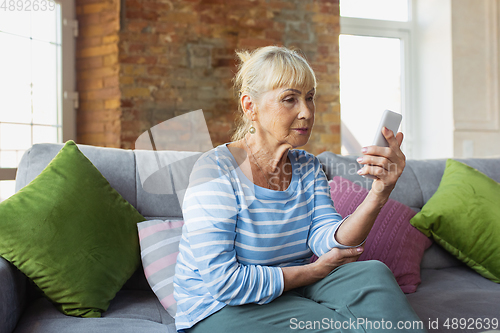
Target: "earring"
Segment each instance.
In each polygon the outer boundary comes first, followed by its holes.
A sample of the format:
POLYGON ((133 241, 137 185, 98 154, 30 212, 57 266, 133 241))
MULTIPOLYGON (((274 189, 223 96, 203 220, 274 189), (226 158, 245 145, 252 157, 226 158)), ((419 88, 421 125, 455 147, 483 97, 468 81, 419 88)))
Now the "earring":
POLYGON ((253 126, 253 124, 249 129, 249 133, 253 134, 257 131, 256 130, 253 126))

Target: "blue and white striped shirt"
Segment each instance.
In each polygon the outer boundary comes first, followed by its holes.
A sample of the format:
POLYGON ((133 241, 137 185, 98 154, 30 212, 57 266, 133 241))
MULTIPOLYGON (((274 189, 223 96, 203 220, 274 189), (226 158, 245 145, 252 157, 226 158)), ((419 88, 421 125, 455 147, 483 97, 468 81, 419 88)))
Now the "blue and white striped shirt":
POLYGON ((240 305, 249 303, 266 304, 282 294, 284 286, 283 274, 280 266, 291 266, 308 264, 312 253, 320 256, 334 247, 347 248, 336 241, 334 235, 343 220, 334 208, 327 179, 317 158, 303 150, 289 150, 288 156, 292 166, 292 180, 286 191, 276 191, 254 185, 241 171, 225 143, 202 155, 194 166, 183 202, 184 225, 174 277, 174 296, 177 302, 176 326, 177 330, 187 329, 227 305, 240 305))

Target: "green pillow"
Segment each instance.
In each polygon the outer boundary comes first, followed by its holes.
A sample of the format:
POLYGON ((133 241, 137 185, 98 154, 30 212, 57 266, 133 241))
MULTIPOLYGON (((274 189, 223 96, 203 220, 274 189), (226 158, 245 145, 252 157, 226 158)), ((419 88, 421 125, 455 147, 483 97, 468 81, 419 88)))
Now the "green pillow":
POLYGON ((140 252, 136 224, 146 219, 114 189, 95 167, 80 151, 74 141, 68 141, 58 154, 34 180, 15 194, 0 204, 0 255, 13 264, 33 281, 61 312, 68 315, 86 317, 100 317, 102 312, 108 308, 110 302, 128 279, 138 267, 140 262, 140 252))
POLYGON ((410 223, 426 235, 432 238, 448 251, 483 276, 500 284, 500 184, 485 175, 477 170, 457 161, 449 159, 446 164, 446 168, 440 184, 436 192, 423 207, 421 211, 412 218, 410 223))

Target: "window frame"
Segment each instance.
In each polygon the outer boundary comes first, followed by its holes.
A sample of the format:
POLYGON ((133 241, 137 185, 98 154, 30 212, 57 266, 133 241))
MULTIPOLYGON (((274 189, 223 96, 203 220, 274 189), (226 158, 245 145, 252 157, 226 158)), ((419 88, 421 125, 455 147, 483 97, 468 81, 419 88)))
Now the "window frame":
POLYGON ((414 145, 413 138, 415 119, 415 115, 412 109, 412 100, 415 95, 414 91, 415 87, 411 79, 414 75, 413 61, 414 57, 413 36, 413 0, 408 0, 409 17, 407 22, 347 17, 340 16, 340 35, 353 35, 369 37, 393 38, 397 38, 401 40, 401 52, 402 56, 401 61, 402 65, 401 92, 401 111, 403 118, 401 129, 405 136, 402 147, 407 158, 412 158, 414 145))
MULTIPOLYGON (((78 95, 75 94, 76 86, 75 46, 76 44, 75 38, 77 35, 77 26, 75 18, 76 17, 74 0, 55 0, 60 5, 61 13, 61 69, 62 73, 59 73, 61 86, 60 88, 61 98, 61 114, 62 142, 76 138, 76 109, 78 105, 78 95)), ((11 180, 16 180, 17 168, 0 168, 0 181, 11 180)))
POLYGON ((78 23, 76 20, 75 0, 56 0, 61 4, 62 24, 62 86, 62 143, 71 140, 76 140, 76 110, 78 107, 78 95, 76 92, 76 38, 78 35, 78 23))

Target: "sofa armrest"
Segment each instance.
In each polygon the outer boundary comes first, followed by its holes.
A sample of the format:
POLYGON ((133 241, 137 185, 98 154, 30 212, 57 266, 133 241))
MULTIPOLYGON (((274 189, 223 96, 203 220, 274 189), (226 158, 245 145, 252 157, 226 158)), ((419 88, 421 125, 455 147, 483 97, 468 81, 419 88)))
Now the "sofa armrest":
POLYGON ((9 333, 13 331, 23 310, 26 290, 26 277, 10 263, 1 257, 0 258, 0 332, 4 332, 9 333))

